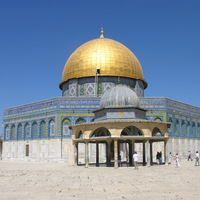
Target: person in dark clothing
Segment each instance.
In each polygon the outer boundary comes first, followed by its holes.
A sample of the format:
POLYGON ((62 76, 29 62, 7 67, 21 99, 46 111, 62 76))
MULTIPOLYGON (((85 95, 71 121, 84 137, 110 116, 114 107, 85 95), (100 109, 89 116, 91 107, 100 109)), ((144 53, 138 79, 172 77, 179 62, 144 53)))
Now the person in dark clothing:
POLYGON ((159 163, 161 166, 162 162, 162 151, 160 151, 159 155, 160 153, 159 159, 159 163))
POLYGON ((160 153, 158 151, 156 155, 157 164, 159 164, 160 157, 160 153))
POLYGON ((190 150, 188 153, 188 161, 191 160, 192 162, 192 155, 190 150))
POLYGON ((118 166, 121 167, 122 167, 122 163, 121 156, 120 154, 118 157, 118 166))

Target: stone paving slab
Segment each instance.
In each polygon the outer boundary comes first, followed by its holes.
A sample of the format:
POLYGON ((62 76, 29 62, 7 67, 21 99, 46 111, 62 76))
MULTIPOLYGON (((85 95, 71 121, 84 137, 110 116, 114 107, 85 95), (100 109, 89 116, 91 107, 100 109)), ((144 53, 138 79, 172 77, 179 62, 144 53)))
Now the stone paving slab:
POLYGON ((151 200, 176 200, 181 199, 186 200, 190 199, 195 200, 200 200, 200 190, 199 186, 200 178, 200 167, 194 166, 194 162, 183 160, 180 168, 175 168, 175 164, 167 165, 157 165, 149 167, 140 166, 138 171, 131 167, 123 167, 118 169, 102 167, 92 167, 86 168, 82 166, 80 167, 68 166, 64 163, 46 163, 24 162, 10 162, 0 161, 0 200, 36 200, 40 199, 45 200, 123 200, 131 200, 133 199, 142 200, 146 199, 151 200))

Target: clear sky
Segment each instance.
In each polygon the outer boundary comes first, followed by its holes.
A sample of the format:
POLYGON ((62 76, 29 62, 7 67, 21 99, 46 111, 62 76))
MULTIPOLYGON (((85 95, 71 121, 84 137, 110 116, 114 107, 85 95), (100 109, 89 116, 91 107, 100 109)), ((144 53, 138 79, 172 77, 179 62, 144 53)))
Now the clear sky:
POLYGON ((0 67, 1 71, 0 76, 0 120, 2 123, 3 117, 3 109, 61 96, 61 92, 58 86, 61 81, 62 73, 65 62, 73 51, 82 44, 92 39, 100 37, 100 27, 103 25, 105 33, 105 37, 113 39, 127 46, 138 58, 142 66, 145 78, 148 83, 148 87, 145 91, 145 96, 150 97, 165 97, 196 106, 200 106, 200 5, 200 0, 78 0, 0 0, 0 67))

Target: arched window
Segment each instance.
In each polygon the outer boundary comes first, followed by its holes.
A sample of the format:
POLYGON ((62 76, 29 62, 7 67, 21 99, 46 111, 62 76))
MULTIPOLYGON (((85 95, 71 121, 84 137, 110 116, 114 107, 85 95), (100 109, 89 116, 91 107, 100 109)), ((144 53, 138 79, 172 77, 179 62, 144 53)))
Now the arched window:
POLYGON ((178 136, 179 134, 179 122, 176 118, 174 128, 175 136, 178 136))
POLYGON ((69 126, 71 123, 71 121, 70 120, 66 118, 66 119, 63 120, 62 125, 62 132, 63 136, 69 136, 70 135, 70 131, 69 126))
POLYGON ((22 125, 23 124, 19 124, 17 128, 17 134, 19 139, 22 139, 23 138, 22 125))
POLYGON ((170 119, 169 117, 168 122, 172 123, 171 124, 170 128, 168 128, 168 135, 171 136, 172 136, 172 130, 173 122, 171 117, 170 119))
POLYGON ((40 133, 41 137, 47 137, 46 123, 43 119, 42 122, 40 124, 40 133))
POLYGON ((190 135, 190 123, 188 121, 186 128, 186 133, 189 138, 190 135))
POLYGON ((32 134, 35 139, 38 135, 37 123, 35 122, 33 122, 32 127, 32 134))
POLYGON ((54 136, 55 134, 55 120, 53 119, 51 119, 49 123, 49 128, 50 136, 54 136))
POLYGON ((11 128, 11 135, 12 139, 16 139, 16 130, 15 125, 12 125, 11 128))
POLYGON ((200 137, 200 123, 198 123, 197 128, 197 137, 200 137))
POLYGON ((185 123, 182 119, 181 124, 181 136, 184 136, 185 134, 185 123))
POLYGON ((121 133, 121 136, 142 136, 143 135, 141 131, 141 130, 134 126, 130 126, 125 128, 124 128, 121 133))
POLYGON ((153 120, 156 121, 161 121, 163 120, 159 117, 157 117, 153 120))
POLYGON ((79 118, 76 120, 76 124, 81 124, 86 122, 83 118, 79 118))
POLYGON ((154 128, 152 132, 152 136, 156 136, 156 137, 160 136, 164 136, 163 135, 160 130, 160 129, 156 127, 157 128, 154 128))
POLYGON ((194 121, 192 124, 192 136, 194 137, 196 134, 196 127, 194 121))
POLYGON ((96 129, 93 133, 91 137, 101 137, 110 136, 111 135, 108 129, 107 129, 103 127, 96 129))
POLYGON ((8 124, 5 128, 5 137, 6 139, 10 139, 10 132, 8 124))
POLYGON ((24 128, 25 132, 25 136, 26 138, 30 138, 30 125, 27 123, 26 123, 24 128))

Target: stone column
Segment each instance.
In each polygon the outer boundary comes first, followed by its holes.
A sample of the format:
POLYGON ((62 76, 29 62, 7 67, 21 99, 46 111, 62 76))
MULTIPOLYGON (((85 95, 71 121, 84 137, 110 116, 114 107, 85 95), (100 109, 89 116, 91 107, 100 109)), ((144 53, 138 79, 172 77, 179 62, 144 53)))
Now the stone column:
POLYGON ((152 150, 153 143, 154 142, 150 141, 150 165, 153 165, 153 148, 152 150))
POLYGON ((135 151, 135 140, 131 140, 132 148, 132 152, 131 161, 132 165, 134 165, 133 156, 133 155, 135 151))
POLYGON ((118 168, 118 141, 116 138, 114 141, 114 168, 118 168))
POLYGON ((106 146, 106 164, 109 168, 111 164, 110 159, 111 145, 111 141, 107 141, 106 146))
POLYGON ((148 139, 145 144, 146 144, 146 156, 147 166, 150 166, 150 144, 148 139))
POLYGON ((89 164, 89 160, 88 147, 88 143, 90 142, 86 141, 85 144, 85 167, 88 168, 89 164))
POLYGON ((96 167, 99 167, 99 142, 96 142, 96 167))
POLYGON ((78 143, 74 143, 73 146, 74 153, 73 151, 74 155, 74 165, 77 166, 78 164, 78 143))
POLYGON ((133 161, 132 163, 133 152, 132 149, 133 149, 132 146, 132 141, 129 141, 128 145, 129 143, 129 166, 132 166, 133 161))
POLYGON ((147 165, 146 164, 146 159, 145 156, 146 158, 145 154, 145 150, 146 152, 145 147, 145 141, 143 141, 143 166, 147 165))

